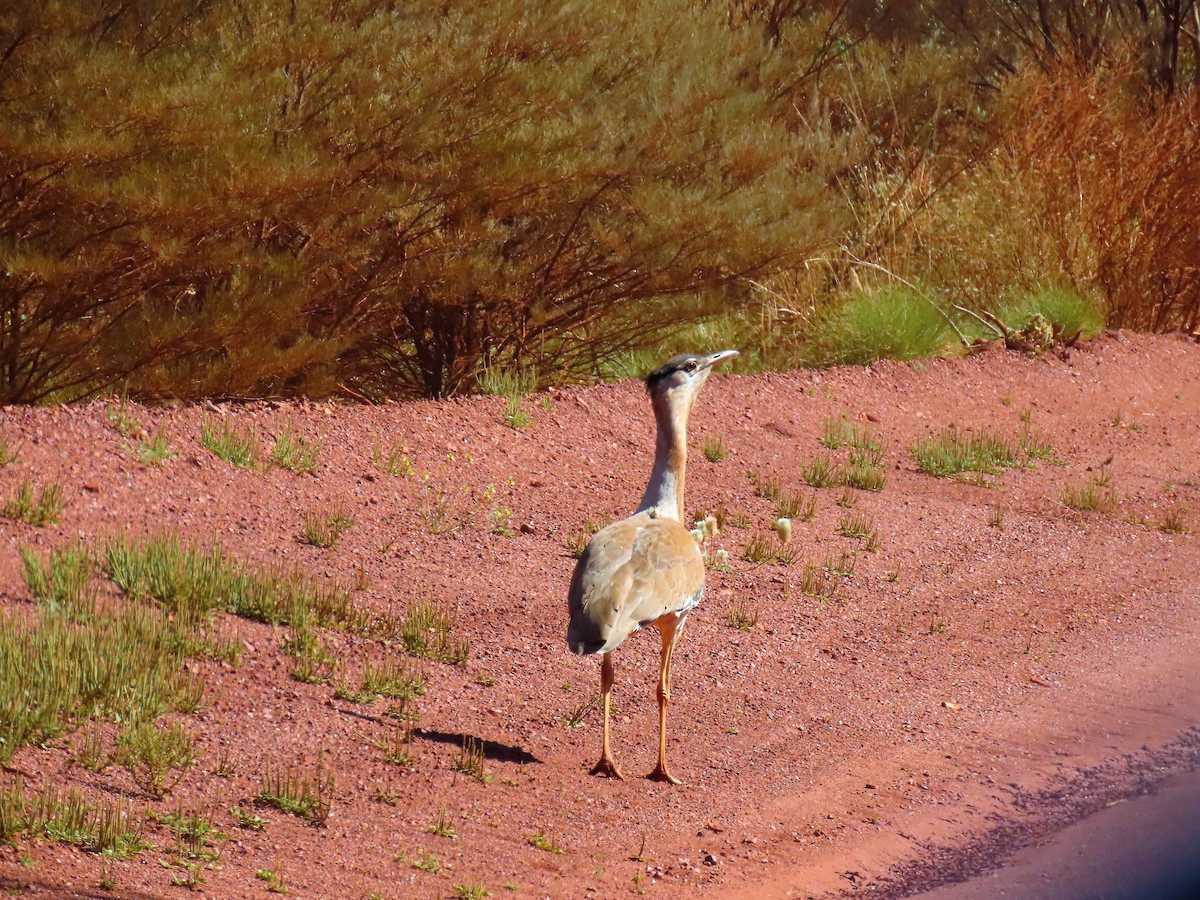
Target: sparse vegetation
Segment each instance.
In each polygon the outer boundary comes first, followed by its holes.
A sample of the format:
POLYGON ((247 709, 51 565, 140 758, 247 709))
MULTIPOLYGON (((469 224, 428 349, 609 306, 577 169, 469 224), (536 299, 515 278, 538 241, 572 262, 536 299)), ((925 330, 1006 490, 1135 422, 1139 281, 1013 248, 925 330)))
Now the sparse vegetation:
POLYGON ((18 454, 16 448, 10 445, 9 439, 5 433, 0 432, 0 468, 3 468, 16 460, 18 454))
POLYGON ((144 719, 122 729, 117 735, 115 761, 126 769, 139 787, 154 798, 163 798, 184 778, 187 769, 194 765, 197 757, 194 738, 177 722, 167 727, 160 727, 152 720, 144 719))
POLYGON ((886 474, 878 467, 852 465, 843 471, 842 481, 845 486, 856 489, 874 492, 882 491, 886 484, 886 474))
POLYGON ((743 631, 751 631, 757 626, 759 619, 759 607, 758 603, 747 598, 738 597, 732 600, 726 615, 726 623, 729 627, 743 631))
POLYGON ((255 802, 308 821, 320 827, 325 824, 331 810, 334 775, 325 771, 323 764, 319 762, 314 775, 302 775, 292 768, 282 770, 272 767, 264 773, 255 802))
POLYGON ((427 832, 441 837, 452 838, 457 837, 457 830, 450 820, 444 806, 439 808, 437 819, 432 825, 427 828, 427 832))
POLYGON ((37 490, 35 499, 35 487, 29 479, 24 479, 14 495, 6 499, 0 510, 0 515, 36 527, 43 527, 56 523, 66 504, 62 496, 61 484, 53 482, 37 490))
POLYGON ((725 443, 723 437, 719 436, 710 436, 705 439, 703 447, 703 452, 706 458, 709 462, 716 463, 725 459, 731 454, 725 443))
POLYGON ((784 544, 775 537, 767 533, 759 532, 748 540, 743 550, 742 558, 748 561, 761 564, 768 563, 776 563, 784 565, 791 565, 796 559, 796 552, 791 546, 784 544))
POLYGON ((297 474, 316 474, 321 448, 320 444, 311 442, 295 431, 292 425, 288 422, 276 436, 271 455, 271 460, 275 465, 297 474))
POLYGON ((160 427, 149 437, 140 441, 136 447, 132 448, 133 455, 137 462, 147 465, 160 466, 165 464, 167 460, 175 458, 179 455, 171 449, 169 439, 160 427))
POLYGON ((121 798, 100 796, 90 799, 78 788, 60 789, 48 785, 38 794, 27 794, 23 780, 18 777, 0 791, 0 842, 9 842, 18 837, 55 841, 75 845, 89 852, 120 860, 132 858, 146 846, 143 837, 143 815, 121 798))
POLYGON ((320 548, 331 549, 337 546, 343 532, 353 526, 353 520, 341 505, 318 510, 311 510, 305 513, 304 527, 297 539, 302 542, 320 548))
POLYGON ((400 477, 409 477, 416 473, 410 457, 400 446, 393 444, 386 452, 382 451, 379 446, 375 446, 372 451, 372 462, 375 466, 392 475, 400 477))
POLYGON ((540 850, 556 854, 562 854, 566 851, 551 838, 544 829, 539 829, 530 834, 529 839, 530 845, 540 850))
POLYGON ((800 521, 810 521, 815 517, 817 509, 817 496, 814 492, 803 498, 799 493, 793 494, 781 492, 778 498, 776 511, 777 517, 800 521))
POLYGON ((1181 534, 1188 533, 1189 529, 1187 523, 1187 509, 1181 505, 1176 505, 1164 511, 1158 527, 1161 532, 1169 534, 1181 534))
POLYGON ((400 632, 400 637, 406 650, 412 655, 460 665, 464 665, 470 654, 470 641, 466 638, 457 638, 452 635, 455 624, 455 616, 431 601, 423 600, 411 606, 406 613, 400 632))
POLYGON ((264 882, 267 891, 271 893, 282 894, 287 894, 288 890, 285 884, 282 876, 271 870, 259 868, 255 873, 256 878, 264 882))
POLYGON ((1115 491, 1106 487, 1103 480, 1091 479, 1079 484, 1069 484, 1064 487, 1060 500, 1064 505, 1077 511, 1107 513, 1115 511, 1119 504, 1119 499, 1115 491))
POLYGON ((983 474, 1001 474, 1005 469, 1019 464, 1018 448, 1013 442, 989 432, 962 431, 950 425, 935 436, 925 436, 912 447, 912 454, 922 471, 937 477, 948 477, 964 472, 973 472, 983 474))
POLYGON ((802 476, 808 485, 818 488, 835 486, 840 482, 841 476, 838 465, 831 457, 825 454, 819 454, 805 464, 802 471, 802 476))
POLYGON ((228 419, 222 419, 219 427, 213 424, 208 418, 203 418, 201 425, 200 444, 221 459, 239 468, 257 466, 259 451, 257 430, 253 427, 243 429, 237 427, 228 419))
POLYGON ((475 737, 464 736, 460 750, 456 754, 453 763, 454 770, 465 774, 473 780, 482 784, 491 780, 486 771, 485 758, 483 743, 475 737))
POLYGON ((505 424, 515 430, 520 430, 530 423, 530 414, 524 407, 524 397, 520 395, 513 395, 506 398, 506 406, 504 416, 505 424))

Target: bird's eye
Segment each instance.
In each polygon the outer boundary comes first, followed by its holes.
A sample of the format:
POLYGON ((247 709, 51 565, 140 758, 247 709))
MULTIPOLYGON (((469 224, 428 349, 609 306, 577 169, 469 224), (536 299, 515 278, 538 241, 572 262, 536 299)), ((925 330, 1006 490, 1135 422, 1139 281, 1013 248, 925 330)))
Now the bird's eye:
POLYGON ((689 360, 684 366, 685 371, 690 373, 695 371, 697 366, 695 361, 689 360))

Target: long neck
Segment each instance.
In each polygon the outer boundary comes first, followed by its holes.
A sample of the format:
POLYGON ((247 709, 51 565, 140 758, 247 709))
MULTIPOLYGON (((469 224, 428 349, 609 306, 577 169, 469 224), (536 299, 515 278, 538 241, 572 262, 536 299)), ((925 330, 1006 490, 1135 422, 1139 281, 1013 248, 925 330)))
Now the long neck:
POLYGON ((686 434, 689 408, 684 404, 678 404, 673 408, 663 398, 656 396, 652 402, 657 424, 657 432, 654 462, 649 482, 637 511, 654 510, 658 516, 670 518, 682 522, 684 518, 684 488, 687 454, 686 434))

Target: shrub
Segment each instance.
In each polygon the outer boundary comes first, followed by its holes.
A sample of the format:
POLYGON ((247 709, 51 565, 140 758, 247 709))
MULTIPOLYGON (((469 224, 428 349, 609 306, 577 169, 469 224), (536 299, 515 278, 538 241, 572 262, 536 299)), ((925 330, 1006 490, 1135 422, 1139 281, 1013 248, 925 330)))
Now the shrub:
POLYGON ((885 288, 859 294, 828 310, 813 324, 799 350, 800 361, 809 366, 866 365, 884 358, 911 359, 938 356, 954 346, 955 336, 946 313, 930 295, 915 289, 885 288))

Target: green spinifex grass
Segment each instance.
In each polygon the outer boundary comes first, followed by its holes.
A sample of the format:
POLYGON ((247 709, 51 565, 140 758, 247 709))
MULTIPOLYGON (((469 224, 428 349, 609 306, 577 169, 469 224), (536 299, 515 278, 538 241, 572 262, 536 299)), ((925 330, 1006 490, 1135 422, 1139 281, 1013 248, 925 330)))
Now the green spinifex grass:
POLYGON ((20 547, 25 582, 35 600, 52 608, 64 610, 68 617, 76 621, 89 621, 97 613, 98 589, 93 577, 96 567, 92 553, 78 543, 51 552, 45 562, 30 548, 24 545, 20 547))
POLYGON ((227 419, 222 419, 219 428, 206 418, 201 422, 201 434, 200 443, 215 455, 239 468, 243 468, 258 464, 258 439, 256 430, 252 427, 248 429, 238 429, 227 419))
POLYGON ((43 606, 34 617, 0 617, 0 764, 7 763, 21 746, 56 740, 77 724, 100 714, 127 719, 156 716, 171 709, 191 710, 199 703, 203 685, 181 669, 183 657, 180 626, 158 610, 139 605, 96 618, 89 627, 80 628, 64 610, 43 606))
POLYGON ((0 510, 0 515, 38 527, 56 523, 66 504, 62 496, 61 486, 57 482, 49 484, 36 492, 31 481, 27 478, 21 484, 15 494, 5 500, 0 510))
POLYGON ((1014 442, 985 431, 976 432, 960 430, 950 425, 938 434, 924 437, 913 446, 911 452, 923 472, 939 477, 947 477, 966 471, 988 474, 998 474, 1020 464, 1019 450, 1014 442))
POLYGON ((116 859, 127 859, 137 854, 145 845, 142 836, 144 816, 140 810, 135 810, 122 798, 99 797, 89 798, 77 787, 64 790, 48 784, 40 793, 27 793, 22 780, 18 778, 0 793, 0 842, 9 842, 19 837, 57 841, 77 845, 88 851, 116 859))
POLYGON ((360 630, 362 619, 351 606, 347 592, 337 588, 323 588, 298 573, 275 569, 252 569, 228 559, 220 545, 214 542, 208 549, 184 545, 174 536, 156 535, 140 543, 126 537, 112 538, 105 547, 107 566, 113 580, 134 600, 153 599, 188 622, 204 622, 213 611, 222 611, 270 624, 288 624, 311 616, 319 625, 360 630))

